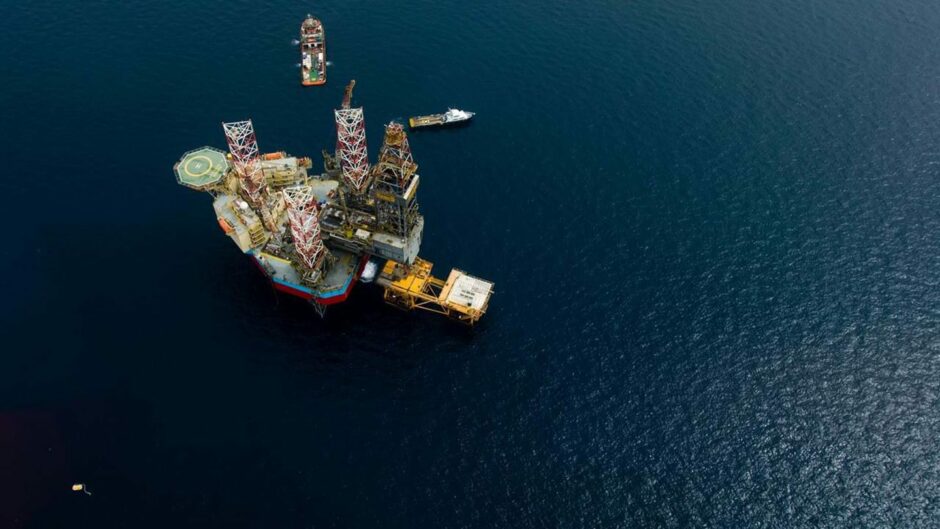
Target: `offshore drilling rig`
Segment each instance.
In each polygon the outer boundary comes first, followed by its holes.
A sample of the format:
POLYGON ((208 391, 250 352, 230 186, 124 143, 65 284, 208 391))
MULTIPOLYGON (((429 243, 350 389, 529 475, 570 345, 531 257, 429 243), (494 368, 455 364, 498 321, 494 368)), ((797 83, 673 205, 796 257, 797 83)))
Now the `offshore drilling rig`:
POLYGON ((289 156, 284 152, 260 153, 252 120, 222 123, 229 153, 208 146, 186 152, 173 168, 180 185, 210 193, 219 226, 271 281, 277 290, 305 299, 323 316, 328 306, 345 301, 356 282, 377 282, 384 290, 384 301, 405 310, 420 309, 442 314, 472 326, 486 312, 494 284, 453 268, 445 281, 431 275, 433 264, 418 257, 424 225, 416 197, 420 179, 403 126, 395 122, 388 123, 376 164, 369 166, 363 107, 351 107, 354 80, 346 87, 341 107, 334 111, 337 135, 335 154, 322 150, 324 173, 313 175, 311 158, 289 156))

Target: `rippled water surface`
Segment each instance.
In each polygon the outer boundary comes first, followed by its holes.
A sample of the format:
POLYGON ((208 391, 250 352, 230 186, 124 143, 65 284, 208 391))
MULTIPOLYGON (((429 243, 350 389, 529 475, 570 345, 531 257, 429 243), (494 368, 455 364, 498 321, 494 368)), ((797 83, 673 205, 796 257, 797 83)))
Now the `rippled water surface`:
POLYGON ((685 0, 502 2, 278 2, 33 2, 8 5, 0 19, 4 300, 0 308, 0 524, 4 527, 832 527, 940 527, 940 4, 935 1, 685 0), (313 155, 335 143, 331 112, 354 77, 374 155, 384 122, 453 105, 479 112, 468 128, 412 134, 427 228, 421 254, 443 271, 455 266, 496 282, 497 293, 482 326, 471 334, 432 315, 400 313, 382 305, 377 291, 364 287, 321 322, 306 305, 278 295, 214 225, 209 198, 176 185, 170 168, 183 151, 206 144, 224 147, 219 121, 253 118, 262 149, 313 155), (325 88, 301 89, 290 42, 308 10, 324 19, 332 67, 325 88), (69 491, 73 482, 87 482, 91 497, 69 491))

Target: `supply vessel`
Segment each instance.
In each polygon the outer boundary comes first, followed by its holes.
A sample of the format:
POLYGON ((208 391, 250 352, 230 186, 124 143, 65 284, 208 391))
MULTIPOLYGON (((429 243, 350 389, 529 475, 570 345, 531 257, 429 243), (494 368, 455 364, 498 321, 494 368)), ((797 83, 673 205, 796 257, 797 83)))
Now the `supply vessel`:
POLYGON ((345 301, 357 281, 374 282, 383 289, 383 300, 397 308, 429 310, 473 326, 487 310, 494 284, 454 268, 443 280, 432 275, 432 263, 418 257, 424 226, 416 197, 421 178, 402 125, 393 121, 385 126, 384 139, 375 165, 369 164, 363 108, 350 106, 355 80, 346 87, 340 108, 334 111, 337 139, 335 152, 322 151, 324 172, 315 175, 311 158, 291 156, 284 152, 261 153, 251 120, 221 123, 228 145, 228 152, 206 146, 185 153, 173 168, 179 184, 212 195, 215 218, 223 232, 250 258, 279 291, 307 300, 322 316, 328 306, 345 301))
POLYGON ((452 125, 464 123, 472 119, 475 113, 452 108, 449 108, 446 113, 420 116, 416 116, 409 118, 409 124, 411 128, 415 128, 452 125))
POLYGON ((309 14, 301 24, 300 33, 301 67, 302 84, 306 86, 323 85, 326 81, 326 44, 324 28, 320 20, 309 14))

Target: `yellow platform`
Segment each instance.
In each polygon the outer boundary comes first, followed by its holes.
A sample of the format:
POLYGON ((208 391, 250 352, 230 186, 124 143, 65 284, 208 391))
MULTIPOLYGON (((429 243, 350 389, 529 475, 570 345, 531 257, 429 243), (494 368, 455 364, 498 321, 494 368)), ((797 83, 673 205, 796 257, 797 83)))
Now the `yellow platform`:
POLYGON ((411 267, 390 260, 386 262, 378 282, 385 287, 384 299, 387 303, 407 310, 420 309, 445 315, 454 319, 471 325, 477 322, 487 309, 489 300, 493 292, 493 283, 472 276, 456 269, 451 270, 448 279, 444 281, 431 275, 433 263, 417 258, 411 267))

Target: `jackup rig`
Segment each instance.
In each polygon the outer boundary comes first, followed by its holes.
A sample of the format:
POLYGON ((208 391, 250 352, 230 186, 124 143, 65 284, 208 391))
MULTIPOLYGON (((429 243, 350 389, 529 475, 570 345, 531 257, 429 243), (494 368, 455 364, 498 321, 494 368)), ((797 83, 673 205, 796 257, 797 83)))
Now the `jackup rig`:
POLYGON ((393 122, 387 124, 376 164, 369 164, 363 109, 351 106, 354 81, 349 82, 340 108, 334 111, 337 134, 336 150, 333 154, 323 149, 324 173, 312 174, 311 158, 290 156, 284 152, 260 153, 252 120, 222 123, 229 153, 209 146, 186 152, 173 168, 179 184, 211 195, 218 224, 243 253, 247 253, 278 290, 308 300, 322 316, 328 306, 345 301, 357 281, 375 282, 384 289, 384 300, 395 307, 431 311, 473 326, 486 313, 494 284, 453 268, 445 280, 431 276, 432 264, 418 257, 424 226, 416 196, 421 179, 403 125, 393 122))

